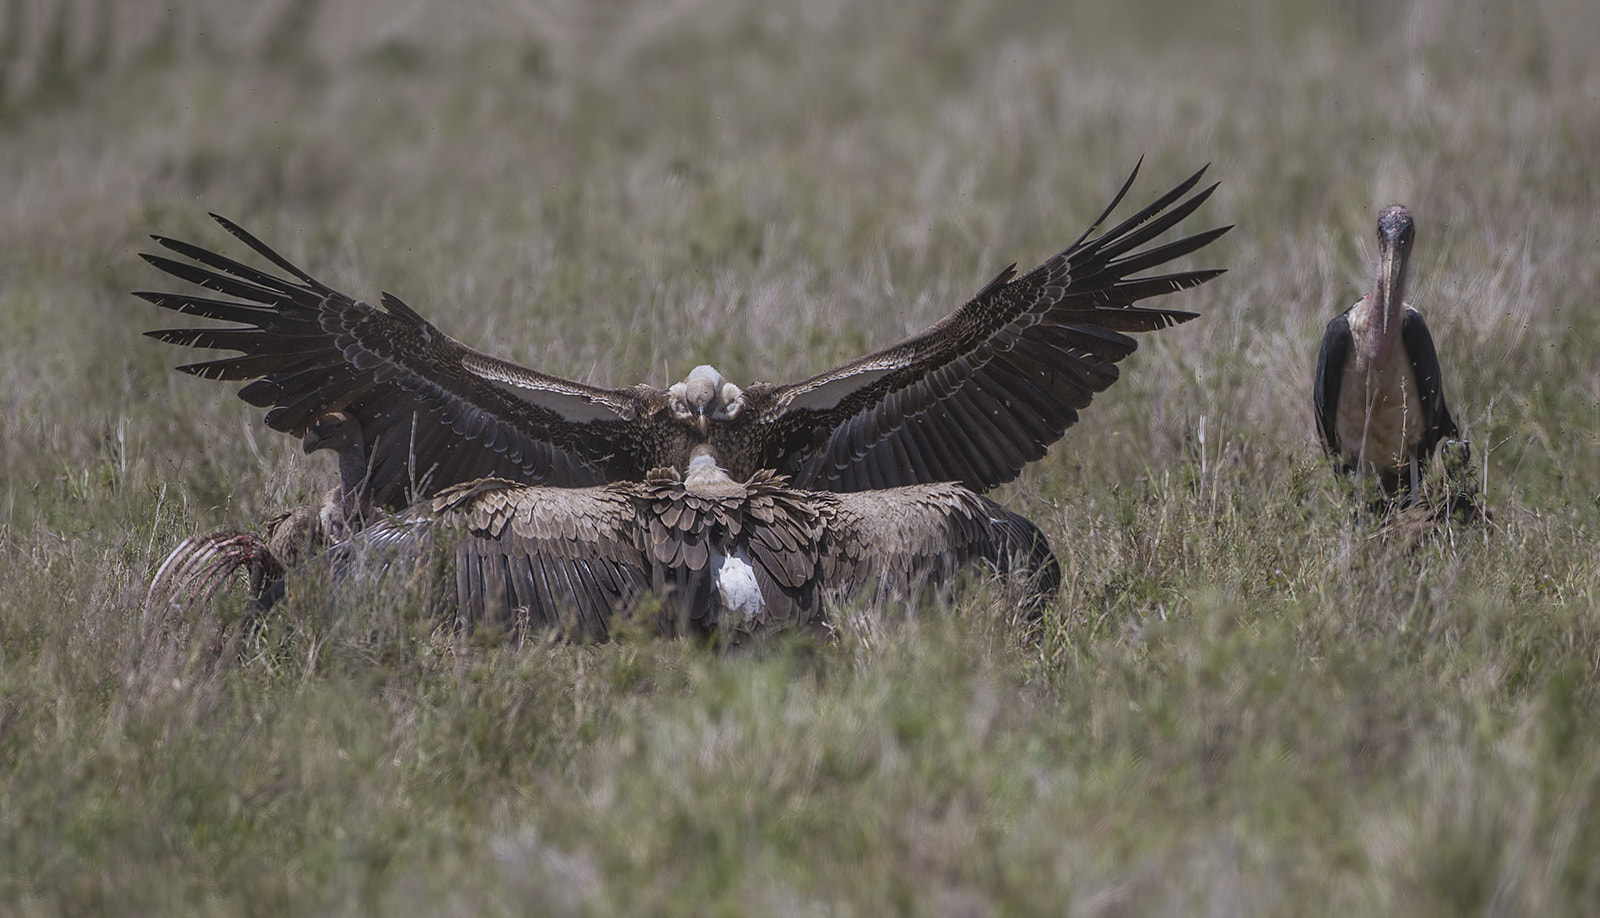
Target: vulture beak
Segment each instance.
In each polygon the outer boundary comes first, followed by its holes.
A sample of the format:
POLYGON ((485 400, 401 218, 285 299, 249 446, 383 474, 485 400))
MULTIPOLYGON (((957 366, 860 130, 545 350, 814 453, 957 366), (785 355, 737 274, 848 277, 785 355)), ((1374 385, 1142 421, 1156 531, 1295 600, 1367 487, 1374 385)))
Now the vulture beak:
POLYGON ((693 417, 702 436, 707 434, 719 390, 723 383, 720 373, 710 366, 704 365, 695 367, 683 384, 683 403, 693 417))

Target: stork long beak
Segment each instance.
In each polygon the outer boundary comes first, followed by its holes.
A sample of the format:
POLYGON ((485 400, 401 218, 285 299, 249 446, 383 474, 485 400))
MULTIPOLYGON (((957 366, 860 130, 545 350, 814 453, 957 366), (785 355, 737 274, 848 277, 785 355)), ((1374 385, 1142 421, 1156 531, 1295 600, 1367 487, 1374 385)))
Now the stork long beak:
POLYGON ((1374 350, 1377 360, 1385 360, 1399 334, 1403 315, 1406 282, 1413 226, 1411 215, 1404 207, 1396 205, 1387 208, 1380 217, 1378 228, 1379 257, 1377 275, 1373 292, 1377 340, 1374 350))
POLYGON ((1390 305, 1397 303, 1398 272, 1403 266, 1403 256, 1398 254, 1386 238, 1382 243, 1374 304, 1379 334, 1377 356, 1381 360, 1387 356, 1398 330, 1397 326, 1399 319, 1399 311, 1390 305))
POLYGON ((1390 312, 1398 313, 1403 307, 1404 288, 1403 284, 1407 266, 1408 255, 1404 250, 1391 242, 1385 245, 1381 261, 1381 285, 1383 292, 1385 311, 1386 315, 1390 312), (1396 308, 1392 310, 1388 308, 1391 304, 1396 308))

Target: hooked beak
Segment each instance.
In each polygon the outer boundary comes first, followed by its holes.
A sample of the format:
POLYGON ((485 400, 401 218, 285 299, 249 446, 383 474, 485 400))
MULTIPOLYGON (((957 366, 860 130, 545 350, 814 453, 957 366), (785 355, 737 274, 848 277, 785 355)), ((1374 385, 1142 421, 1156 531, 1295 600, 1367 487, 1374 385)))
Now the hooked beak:
POLYGON ((319 450, 331 447, 333 438, 325 433, 318 425, 312 425, 302 439, 303 453, 310 454, 319 450))
POLYGON ((696 409, 696 421, 700 432, 702 436, 708 435, 709 419, 706 413, 706 408, 702 406, 696 409))

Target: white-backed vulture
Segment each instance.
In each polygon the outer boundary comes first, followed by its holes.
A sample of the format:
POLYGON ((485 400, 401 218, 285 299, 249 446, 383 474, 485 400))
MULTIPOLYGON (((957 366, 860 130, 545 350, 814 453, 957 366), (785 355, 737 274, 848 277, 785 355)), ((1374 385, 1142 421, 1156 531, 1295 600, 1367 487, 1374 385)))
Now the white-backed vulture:
MULTIPOLYGON (((1026 519, 957 484, 918 485, 859 493, 812 492, 791 488, 782 476, 763 470, 742 483, 727 476, 703 449, 690 461, 687 475, 672 469, 653 470, 644 482, 558 489, 489 478, 451 487, 397 515, 379 517, 331 551, 336 567, 382 571, 416 562, 437 549, 450 553, 454 574, 453 601, 461 624, 522 631, 554 628, 573 638, 604 638, 619 617, 631 617, 649 595, 658 598, 656 625, 663 633, 740 636, 820 623, 829 607, 856 601, 889 601, 909 596, 918 586, 944 584, 968 564, 1017 580, 1031 603, 1047 598, 1059 587, 1060 572, 1041 532, 1026 519)), ((259 603, 271 604, 287 566, 274 556, 266 538, 231 532, 188 540, 162 568, 160 597, 209 594, 243 570, 259 603)))
POLYGON ((489 477, 563 488, 642 480, 654 468, 686 470, 692 450, 709 444, 719 465, 741 482, 761 470, 777 471, 801 489, 844 492, 956 481, 978 494, 1011 479, 1059 438, 1093 397, 1117 380, 1117 364, 1138 347, 1127 333, 1156 330, 1194 318, 1195 313, 1133 305, 1144 299, 1196 286, 1223 272, 1200 270, 1139 276, 1204 247, 1230 228, 1215 228, 1158 245, 1152 242, 1195 212, 1217 186, 1195 190, 1203 169, 1122 222, 1094 236, 1134 183, 1137 167, 1098 219, 1074 244, 1022 276, 1009 266, 946 319, 897 344, 793 384, 755 383, 741 390, 710 367, 699 367, 675 387, 602 388, 559 378, 480 353, 446 335, 390 293, 377 309, 322 284, 230 221, 213 215, 225 229, 287 276, 269 273, 188 243, 156 235, 159 245, 187 260, 145 254, 155 268, 223 295, 222 300, 185 293, 139 292, 135 295, 168 310, 237 324, 147 332, 164 342, 240 353, 178 368, 209 379, 251 381, 238 394, 266 412, 268 427, 300 435, 320 416, 340 411, 357 420, 370 453, 361 495, 375 505, 395 510, 454 486, 489 477))
POLYGON ((1420 488, 1422 468, 1441 441, 1459 434, 1444 398, 1441 369, 1432 336, 1420 312, 1404 300, 1416 225, 1409 210, 1400 204, 1383 209, 1377 223, 1378 256, 1372 290, 1327 324, 1318 356, 1313 393, 1317 427, 1325 448, 1345 473, 1375 477, 1389 499, 1405 499, 1420 488))

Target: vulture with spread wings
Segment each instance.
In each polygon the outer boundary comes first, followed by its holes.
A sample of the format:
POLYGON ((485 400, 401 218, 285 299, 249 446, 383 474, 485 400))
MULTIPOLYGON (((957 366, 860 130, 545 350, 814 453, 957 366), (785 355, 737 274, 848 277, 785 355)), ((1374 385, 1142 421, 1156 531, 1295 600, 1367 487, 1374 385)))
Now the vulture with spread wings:
POLYGON ((166 343, 239 352, 179 368, 205 378, 250 381, 238 394, 266 412, 267 426, 303 437, 319 417, 340 412, 358 421, 368 463, 359 498, 374 506, 397 509, 465 483, 493 476, 528 485, 577 487, 642 480, 655 468, 686 469, 695 447, 709 446, 717 464, 739 481, 765 469, 789 476, 794 487, 836 493, 955 481, 979 494, 1012 479, 1077 421, 1077 412, 1118 378, 1117 364, 1138 346, 1127 333, 1154 330, 1192 319, 1195 313, 1134 305, 1148 298, 1196 286, 1222 273, 1219 269, 1145 274, 1210 243, 1231 227, 1214 228, 1160 244, 1153 241, 1191 215, 1217 187, 1197 188, 1203 169, 1122 222, 1097 233, 1132 185, 1137 167, 1100 217, 1073 245, 1023 275, 1010 266, 944 320, 906 340, 796 383, 736 386, 706 365, 666 390, 646 385, 609 389, 562 379, 481 353, 444 334, 399 299, 385 292, 378 309, 319 282, 224 217, 216 221, 283 274, 261 270, 192 244, 156 235, 157 243, 185 260, 147 253, 146 261, 167 273, 221 295, 141 291, 137 295, 161 308, 235 324, 147 332, 166 343))
POLYGON ((790 487, 783 477, 763 469, 744 482, 730 478, 701 446, 684 475, 671 468, 653 470, 643 481, 582 488, 533 487, 496 478, 450 487, 396 515, 375 514, 359 531, 329 526, 342 515, 337 490, 325 502, 270 519, 260 533, 230 530, 185 539, 162 564, 146 596, 145 629, 151 635, 243 578, 258 608, 270 607, 284 592, 283 579, 301 560, 326 554, 341 580, 352 586, 424 585, 467 627, 489 626, 517 633, 553 629, 573 638, 602 638, 653 595, 656 628, 666 634, 717 635, 724 640, 823 623, 831 607, 906 599, 923 586, 942 586, 973 563, 1018 585, 1033 608, 1057 590, 1061 571, 1042 534, 1030 521, 956 484, 917 485, 858 493, 813 492, 790 487))

